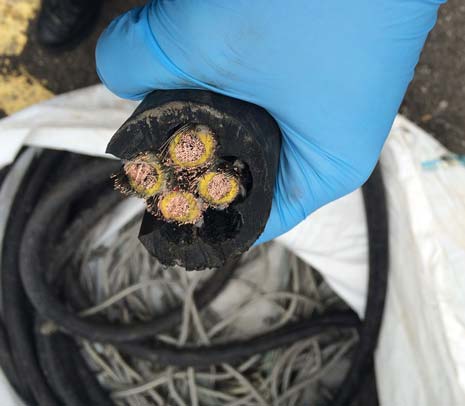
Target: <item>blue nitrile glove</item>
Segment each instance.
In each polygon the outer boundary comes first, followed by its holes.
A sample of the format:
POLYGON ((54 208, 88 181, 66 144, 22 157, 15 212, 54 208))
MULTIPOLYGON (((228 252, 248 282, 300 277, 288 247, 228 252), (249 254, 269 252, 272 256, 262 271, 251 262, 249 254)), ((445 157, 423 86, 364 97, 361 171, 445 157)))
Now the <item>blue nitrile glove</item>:
POLYGON ((200 88, 207 89, 254 103, 263 107, 277 119, 283 134, 283 144, 271 216, 259 243, 271 239, 287 231, 321 206, 354 190, 364 182, 373 170, 416 65, 425 40, 436 19, 437 10, 443 0, 219 0, 160 0, 149 2, 145 7, 132 10, 112 22, 100 38, 96 51, 97 67, 101 79, 110 90, 123 98, 140 99, 154 89, 200 88))

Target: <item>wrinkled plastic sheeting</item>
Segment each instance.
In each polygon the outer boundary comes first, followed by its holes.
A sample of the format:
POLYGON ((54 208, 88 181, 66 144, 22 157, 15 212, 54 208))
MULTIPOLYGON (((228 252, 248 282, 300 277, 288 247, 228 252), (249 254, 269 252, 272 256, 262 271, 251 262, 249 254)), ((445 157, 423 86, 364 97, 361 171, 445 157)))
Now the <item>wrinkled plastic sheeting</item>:
POLYGON ((10 163, 23 145, 42 147, 71 151, 96 156, 113 157, 105 153, 107 143, 116 130, 130 115, 138 103, 121 99, 111 95, 103 86, 93 86, 87 88, 60 95, 0 120, 1 137, 0 160, 0 167, 10 163))
MULTIPOLYGON (((465 347, 462 342, 465 335, 465 271, 465 168, 459 160, 440 160, 444 156, 454 157, 433 138, 403 117, 397 117, 381 156, 381 165, 387 193, 390 235, 390 268, 389 287, 383 325, 376 357, 376 367, 381 403, 385 405, 417 405, 428 406, 465 404, 465 347)), ((285 244, 306 260, 322 270, 329 283, 361 314, 364 308, 367 272, 367 237, 363 222, 363 203, 360 190, 324 207, 279 240, 285 244)))
POLYGON ((376 360, 378 371, 389 371, 385 377, 382 373, 379 389, 386 405, 461 405, 465 404, 465 234, 465 166, 457 161, 441 163, 430 169, 425 165, 448 153, 437 141, 405 119, 399 119, 383 152, 382 166, 388 193, 388 204, 390 217, 391 271, 389 292, 385 317, 376 360))
MULTIPOLYGON (((377 378, 381 404, 388 406, 414 405, 431 406, 465 404, 465 347, 462 342, 465 335, 465 288, 465 167, 457 161, 451 160, 447 163, 436 160, 448 152, 429 135, 400 115, 396 120, 380 159, 387 193, 390 234, 390 268, 389 287, 384 320, 376 356, 377 378)), ((101 86, 94 86, 63 95, 27 109, 1 121, 2 147, 0 151, 0 166, 12 161, 22 144, 68 150, 104 157, 106 145, 113 133, 129 116, 136 104, 124 101, 112 95, 101 86)), ((358 190, 320 209, 279 240, 320 271, 334 290, 362 316, 364 312, 368 270, 367 235, 361 191, 358 190)))
MULTIPOLYGON (((376 357, 378 388, 382 405, 417 405, 428 406, 465 404, 465 347, 463 343, 465 335, 465 283, 465 166, 429 135, 400 115, 395 122, 381 156, 381 165, 386 188, 389 219, 390 269, 389 286, 384 319, 376 357), (444 161, 444 156, 453 158, 444 161)), ((363 201, 359 190, 324 207, 279 240, 322 271, 330 285, 360 313, 364 311, 367 271, 367 236, 363 220, 363 201)))

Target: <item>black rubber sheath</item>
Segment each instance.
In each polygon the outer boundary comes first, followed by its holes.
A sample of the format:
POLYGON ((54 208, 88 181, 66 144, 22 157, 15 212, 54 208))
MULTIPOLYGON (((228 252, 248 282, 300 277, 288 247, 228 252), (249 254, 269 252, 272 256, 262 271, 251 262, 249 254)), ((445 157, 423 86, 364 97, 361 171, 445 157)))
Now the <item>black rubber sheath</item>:
POLYGON ((93 206, 85 209, 78 215, 67 229, 65 229, 61 236, 60 241, 54 249, 52 257, 47 259, 46 279, 48 283, 53 285, 62 282, 66 279, 61 277, 66 271, 66 263, 75 252, 76 246, 76 242, 82 241, 86 236, 91 228, 107 213, 121 201, 121 196, 111 189, 107 192, 102 194, 93 206))
POLYGON ((58 396, 61 404, 68 406, 83 406, 90 400, 86 398, 86 388, 82 388, 78 381, 78 376, 74 370, 73 363, 68 361, 74 356, 70 352, 70 347, 63 341, 67 339, 61 334, 54 334, 48 335, 41 333, 41 329, 44 324, 43 320, 37 318, 36 323, 35 340, 38 352, 39 359, 42 370, 50 386, 58 396))
POLYGON ((9 171, 10 167, 10 165, 8 165, 0 168, 0 189, 9 171))
POLYGON ((353 357, 351 367, 332 406, 348 406, 359 389, 362 381, 367 374, 369 374, 374 352, 377 345, 384 312, 384 307, 388 283, 389 257, 388 215, 384 184, 379 163, 370 178, 362 187, 366 216, 369 250, 369 275, 364 319, 359 332, 360 338, 353 357))
MULTIPOLYGON (((40 259, 41 245, 46 239, 48 230, 47 226, 62 203, 71 200, 107 179, 110 172, 120 166, 115 162, 109 161, 90 164, 68 177, 39 202, 27 225, 20 250, 20 267, 23 284, 29 298, 37 311, 45 319, 50 320, 69 332, 92 341, 103 341, 114 343, 141 339, 155 335, 182 321, 181 309, 172 314, 162 316, 147 322, 137 322, 125 325, 105 324, 88 319, 81 318, 65 307, 51 291, 44 278, 45 274, 44 267, 40 259)), ((199 307, 203 306, 219 293, 223 287, 224 282, 232 268, 231 264, 223 270, 214 273, 207 287, 208 291, 202 290, 200 294, 194 295, 199 307)))
POLYGON ((79 347, 73 338, 65 334, 57 332, 49 334, 43 332, 44 321, 38 318, 36 321, 36 341, 39 352, 40 362, 45 375, 50 385, 58 395, 65 406, 82 406, 86 405, 107 406, 112 406, 113 404, 108 393, 102 388, 94 374, 87 366, 81 356, 79 347))
MULTIPOLYGON (((21 199, 19 203, 24 204, 29 204, 29 208, 26 217, 29 217, 30 213, 34 204, 40 197, 40 193, 48 193, 46 182, 40 182, 37 180, 48 180, 51 184, 59 178, 58 173, 66 179, 67 171, 73 166, 80 163, 66 154, 54 154, 47 159, 47 156, 51 154, 45 154, 45 156, 38 165, 34 162, 26 176, 18 194, 18 199, 21 199), (64 164, 61 161, 59 166, 51 164, 51 161, 46 165, 47 160, 62 161, 66 157, 64 164), (31 189, 32 187, 39 192, 35 197, 31 189), (24 193, 27 195, 28 199, 22 199, 24 193), (45 165, 48 169, 48 174, 45 168, 45 165), (39 179, 34 179, 38 175, 39 179), (35 175, 36 170, 39 174, 35 175)), ((81 385, 76 385, 76 378, 74 378, 74 367, 82 373, 84 361, 74 364, 75 358, 65 359, 65 365, 69 367, 67 376, 62 376, 66 368, 55 368, 51 369, 55 372, 55 379, 49 382, 68 382, 68 386, 72 383, 72 387, 79 389, 78 396, 84 396, 88 392, 90 396, 84 404, 106 404, 108 405, 112 404, 107 393, 104 403, 102 395, 103 390, 99 385, 89 389, 81 385), (100 397, 96 397, 99 393, 100 397)), ((86 227, 89 229, 93 223, 99 219, 103 214, 107 212, 112 204, 116 203, 115 197, 121 198, 113 190, 111 196, 107 194, 105 201, 97 203, 92 209, 90 208, 82 212, 82 218, 79 218, 68 226, 68 231, 74 233, 74 238, 85 235, 81 231, 86 227)), ((55 250, 54 245, 59 239, 65 223, 67 211, 66 207, 69 206, 69 202, 64 202, 49 223, 47 236, 44 240, 44 248, 41 260, 48 260, 53 254, 55 250)), ((50 365, 55 359, 55 366, 63 362, 62 358, 64 354, 72 354, 60 351, 60 347, 44 340, 48 339, 52 340, 56 337, 43 336, 43 340, 36 339, 35 343, 42 346, 39 354, 41 357, 42 365, 50 365), (57 355, 61 358, 60 362, 56 362, 57 355)), ((19 247, 19 241, 24 230, 24 226, 18 227, 22 220, 21 205, 17 204, 19 202, 14 202, 12 213, 16 221, 16 231, 22 231, 14 233, 14 236, 8 235, 8 230, 6 234, 6 241, 16 248, 19 247)), ((33 375, 35 370, 48 374, 47 379, 50 380, 50 368, 41 368, 36 359, 32 360, 22 356, 18 352, 12 351, 21 361, 28 361, 31 366, 35 362, 32 369, 33 375)), ((70 243, 67 246, 59 245, 61 252, 66 252, 68 257, 72 248, 70 243)), ((32 401, 30 397, 26 404, 42 404, 35 394, 33 395, 36 400, 32 401)), ((13 335, 18 334, 16 327, 10 325, 8 331, 13 335)), ((96 386, 97 384, 96 378, 92 375, 86 379, 88 383, 93 381, 96 386)), ((12 309, 7 308, 7 314, 17 311, 16 307, 12 309)), ((9 304, 8 297, 15 296, 8 293, 5 298, 9 304)), ((31 337, 28 341, 33 347, 34 341, 31 337)), ((23 387, 29 388, 23 378, 23 387)), ((13 253, 15 251, 8 247, 8 252, 13 253)), ((27 324, 31 324, 31 318, 28 318, 27 324)), ((57 393, 55 384, 53 388, 55 394, 57 393)), ((48 399, 45 404, 53 404, 48 399)), ((64 404, 70 403, 68 397, 64 404)), ((79 351, 76 346, 75 351, 79 355, 79 351)), ((58 265, 54 269, 59 268, 59 263, 53 262, 58 265)), ((74 247, 78 240, 74 239, 74 247)), ((17 390, 21 395, 21 387, 17 390)), ((108 178, 112 172, 108 172, 107 174, 108 178)), ((34 375, 29 381, 34 381, 34 375)), ((69 389, 63 393, 70 393, 69 389)), ((8 255, 6 255, 7 263, 8 265, 8 255)), ((24 304, 29 305, 25 299, 24 304)), ((63 404, 63 399, 58 403, 63 404)), ((26 370, 26 374, 32 373, 26 370)), ((44 382, 46 378, 42 376, 44 382)), ((22 397, 27 398, 24 394, 22 397)), ((10 258, 14 257, 14 253, 10 258)), ((14 378, 10 380, 14 382, 14 378)), ((35 385, 42 386, 36 383, 35 385)))
POLYGON ((114 403, 111 399, 110 395, 101 385, 98 381, 96 374, 87 364, 83 357, 77 344, 74 339, 68 336, 68 339, 71 347, 70 349, 74 362, 73 364, 78 375, 83 388, 85 388, 90 401, 84 405, 114 406, 114 403))
POLYGON ((314 317, 308 320, 303 320, 246 340, 237 340, 209 346, 181 347, 161 343, 154 347, 145 346, 132 343, 119 343, 115 346, 121 351, 135 357, 151 361, 161 365, 170 365, 180 367, 186 367, 190 366, 203 367, 232 362, 236 363, 244 358, 278 348, 293 344, 297 341, 320 334, 323 329, 332 328, 357 328, 360 322, 356 314, 350 311, 314 317))
MULTIPOLYGON (((339 394, 334 403, 342 406, 350 403, 364 377, 370 374, 372 366, 372 355, 376 345, 382 318, 385 294, 387 286, 388 253, 387 248, 387 214, 384 197, 384 191, 379 169, 377 169, 373 177, 364 187, 364 194, 369 232, 370 258, 369 294, 367 300, 367 309, 364 322, 360 328, 360 340, 355 352, 352 365, 339 394)), ((160 344, 157 348, 151 348, 131 343, 116 344, 119 349, 128 354, 160 364, 182 367, 191 366, 202 367, 216 363, 236 361, 241 358, 283 346, 318 333, 324 327, 352 327, 357 325, 358 318, 352 314, 336 316, 323 316, 321 320, 317 318, 297 323, 293 326, 288 325, 276 331, 244 341, 205 347, 178 347, 160 344)))
POLYGON ((369 363, 369 368, 366 370, 368 371, 362 379, 360 385, 359 389, 357 393, 354 397, 353 404, 359 406, 378 406, 379 402, 375 368, 373 358, 369 363))
POLYGON ((0 323, 0 367, 10 383, 18 394, 21 394, 22 392, 26 393, 25 389, 22 386, 18 377, 15 364, 14 364, 7 334, 3 323, 0 323))
MULTIPOLYGON (((29 395, 28 388, 21 384, 14 362, 7 332, 4 326, 4 322, 3 311, 1 315, 0 332, 0 367, 8 380, 16 392, 25 399, 29 395)), ((0 191, 9 172, 11 165, 8 165, 0 169, 0 191)))
MULTIPOLYGON (((324 328, 359 328, 360 342, 355 351, 351 368, 333 405, 346 406, 351 403, 363 380, 372 367, 372 357, 379 333, 387 284, 388 255, 387 242, 387 213, 381 175, 378 167, 363 188, 368 227, 370 260, 370 271, 365 320, 361 325, 354 313, 331 314, 285 326, 277 330, 247 340, 206 347, 179 347, 158 343, 154 346, 147 345, 143 339, 171 329, 180 323, 182 316, 181 309, 176 309, 163 316, 149 322, 118 325, 102 321, 102 317, 94 317, 90 320, 80 318, 60 300, 56 284, 48 285, 46 280, 66 279, 69 258, 73 251, 72 240, 79 241, 92 224, 92 210, 80 212, 63 236, 63 241, 52 254, 44 252, 60 231, 60 227, 48 227, 62 207, 69 207, 85 193, 104 183, 117 164, 112 162, 93 162, 69 173, 51 189, 41 197, 41 189, 53 164, 49 161, 48 168, 41 162, 43 166, 33 187, 29 184, 35 178, 31 172, 21 189, 34 192, 24 199, 23 194, 16 197, 7 227, 10 245, 4 253, 3 265, 7 264, 18 275, 18 252, 21 252, 21 274, 27 294, 40 316, 52 321, 67 333, 96 341, 114 343, 122 352, 157 362, 181 367, 191 365, 199 367, 224 362, 231 362, 250 355, 293 343, 298 340, 317 334, 324 328), (12 233, 11 225, 22 226, 12 233), (23 235, 21 249, 18 242, 23 235), (28 217, 35 205, 34 213, 28 217), (7 252, 15 254, 8 257, 7 252)), ((62 405, 56 398, 56 392, 66 399, 65 405, 92 404, 98 404, 95 399, 99 396, 101 401, 112 402, 93 376, 87 382, 88 389, 82 393, 64 391, 61 386, 78 382, 80 387, 89 373, 74 340, 69 338, 65 346, 62 332, 38 337, 36 341, 45 350, 42 354, 45 371, 58 363, 69 362, 69 367, 78 370, 79 377, 73 377, 70 372, 61 371, 52 378, 48 375, 54 390, 50 390, 36 357, 31 338, 32 317, 28 310, 28 302, 22 291, 21 281, 17 277, 15 284, 2 284, 4 303, 10 316, 5 322, 10 336, 23 338, 12 345, 13 354, 20 348, 26 348, 26 357, 32 366, 32 372, 17 360, 18 356, 12 358, 20 377, 26 369, 23 387, 27 387, 36 399, 45 399, 31 404, 62 405), (12 314, 24 316, 19 322, 12 314), (8 286, 16 288, 10 292, 4 292, 8 286), (10 309, 14 304, 19 304, 11 313, 10 309), (26 345, 25 337, 29 338, 26 345)), ((221 290, 232 272, 233 265, 229 269, 214 273, 212 278, 195 296, 196 303, 201 306, 209 303, 221 290)), ((11 272, 2 272, 2 281, 9 278, 11 272)), ((60 291, 64 284, 62 280, 58 282, 60 291)))
POLYGON ((49 387, 40 368, 36 355, 33 337, 33 321, 30 306, 24 293, 19 273, 19 256, 21 236, 36 202, 39 198, 47 180, 47 174, 54 166, 60 158, 60 154, 55 152, 48 152, 43 154, 41 158, 34 158, 22 182, 13 203, 12 214, 8 220, 4 236, 2 263, 2 291, 4 315, 4 321, 8 335, 12 355, 18 375, 21 379, 19 393, 26 403, 31 404, 34 398, 39 405, 60 406, 53 392, 49 387))

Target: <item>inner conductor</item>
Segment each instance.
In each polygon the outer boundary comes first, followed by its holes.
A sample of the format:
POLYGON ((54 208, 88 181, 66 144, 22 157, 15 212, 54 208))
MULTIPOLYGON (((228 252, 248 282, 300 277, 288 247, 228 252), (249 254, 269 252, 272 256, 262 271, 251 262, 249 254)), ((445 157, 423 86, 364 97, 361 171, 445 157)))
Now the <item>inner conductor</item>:
POLYGON ((130 185, 134 190, 135 192, 143 197, 151 197, 161 190, 164 182, 164 176, 162 168, 155 155, 150 153, 143 153, 138 155, 135 159, 126 162, 123 168, 130 185))
POLYGON ((233 167, 225 167, 225 160, 216 156, 217 144, 215 135, 211 129, 204 125, 187 124, 181 127, 166 141, 158 151, 146 151, 127 161, 120 172, 114 176, 115 180, 115 187, 127 196, 135 194, 145 199, 148 211, 156 217, 169 222, 175 222, 179 224, 194 224, 201 227, 204 214, 209 207, 218 210, 223 210, 233 203, 243 188, 240 182, 240 172, 233 167))
POLYGON ((220 206, 229 205, 237 196, 239 192, 239 181, 233 176, 225 173, 212 171, 203 175, 199 181, 198 190, 201 197, 207 202, 214 206, 220 206))
POLYGON ((192 193, 180 191, 171 191, 161 197, 158 206, 163 217, 169 221, 173 221, 184 224, 195 224, 200 218, 202 213, 200 204, 192 193))
POLYGON ((216 143, 215 138, 212 132, 208 127, 201 125, 196 125, 194 126, 185 126, 183 127, 175 133, 169 145, 169 157, 176 166, 183 168, 193 168, 205 165, 211 161, 215 151, 216 143))

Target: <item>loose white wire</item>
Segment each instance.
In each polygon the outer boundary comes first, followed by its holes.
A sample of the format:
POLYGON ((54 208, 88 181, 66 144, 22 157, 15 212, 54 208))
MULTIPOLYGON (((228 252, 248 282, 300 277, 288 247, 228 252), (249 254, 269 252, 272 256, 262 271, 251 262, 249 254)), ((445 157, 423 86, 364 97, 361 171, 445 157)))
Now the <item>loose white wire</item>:
MULTIPOLYGON (((189 273, 178 267, 163 267, 146 252, 136 239, 138 224, 135 220, 121 230, 103 250, 87 241, 82 245, 79 257, 84 259, 81 265, 81 283, 96 305, 82 312, 82 317, 100 313, 115 321, 128 321, 134 318, 148 319, 181 304, 183 313, 180 327, 157 336, 157 340, 178 345, 208 345, 227 340, 230 329, 240 322, 245 309, 250 309, 258 303, 269 305, 276 315, 271 323, 261 323, 263 332, 283 325, 291 320, 323 312, 328 303, 340 300, 333 294, 321 293, 321 279, 317 282, 313 270, 291 254, 287 267, 278 271, 289 275, 271 290, 266 290, 259 278, 269 278, 274 264, 268 256, 270 247, 260 247, 246 256, 242 263, 246 267, 256 261, 262 276, 249 279, 246 274, 237 277, 254 293, 227 310, 227 315, 219 314, 209 308, 199 312, 194 301, 194 290, 212 274, 208 271, 189 273)), ((339 338, 330 357, 322 355, 319 338, 315 337, 287 347, 251 357, 239 365, 222 364, 207 371, 190 367, 185 370, 178 370, 171 367, 160 367, 147 361, 123 358, 115 348, 106 346, 104 351, 97 351, 98 344, 83 342, 83 351, 116 403, 127 406, 157 404, 194 405, 226 404, 230 406, 279 404, 289 406, 297 403, 311 383, 320 379, 350 350, 354 340, 339 338)), ((330 347, 325 344, 325 355, 330 347)), ((101 234, 96 226, 95 235, 101 234)))

